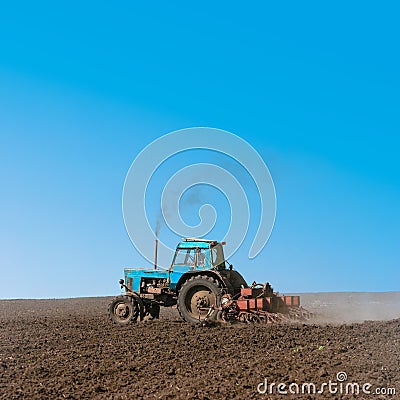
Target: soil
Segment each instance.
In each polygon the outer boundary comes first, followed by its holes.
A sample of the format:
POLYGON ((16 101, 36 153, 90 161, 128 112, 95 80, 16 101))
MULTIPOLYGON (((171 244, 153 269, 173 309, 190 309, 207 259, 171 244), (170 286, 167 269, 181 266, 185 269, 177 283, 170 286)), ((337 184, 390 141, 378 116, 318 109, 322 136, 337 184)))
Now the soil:
MULTIPOLYGON (((383 316, 397 318, 387 321, 348 322, 360 318, 357 309, 372 308, 353 295, 353 318, 346 317, 347 323, 337 324, 338 313, 333 313, 335 323, 329 323, 329 311, 341 310, 337 299, 348 298, 350 294, 333 296, 320 294, 304 296, 309 307, 318 314, 316 319, 308 324, 270 325, 225 324, 212 327, 202 327, 182 322, 174 309, 163 309, 160 320, 147 321, 126 327, 115 326, 109 321, 106 311, 110 298, 90 298, 55 300, 0 300, 0 399, 250 399, 307 398, 375 399, 400 398, 400 294, 392 294, 368 299, 370 304, 378 304, 383 316), (326 386, 322 395, 295 394, 277 395, 276 387, 270 388, 270 383, 292 384, 315 383, 318 391, 322 383, 339 382, 338 372, 346 372, 347 378, 343 383, 371 384, 371 394, 378 388, 395 388, 396 395, 376 395, 361 393, 357 395, 339 394, 330 394, 326 386), (265 388, 265 378, 269 385, 265 394, 260 394, 265 388), (391 313, 384 313, 385 303, 391 313)), ((346 299, 343 309, 350 303, 346 299)))

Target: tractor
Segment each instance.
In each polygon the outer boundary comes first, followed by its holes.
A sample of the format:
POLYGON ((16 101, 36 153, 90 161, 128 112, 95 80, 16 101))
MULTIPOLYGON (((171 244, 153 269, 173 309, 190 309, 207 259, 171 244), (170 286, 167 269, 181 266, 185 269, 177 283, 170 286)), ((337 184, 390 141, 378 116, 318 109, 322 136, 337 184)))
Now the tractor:
POLYGON ((309 315, 300 305, 300 296, 284 296, 275 293, 269 283, 263 284, 254 283, 249 287, 242 275, 237 271, 225 260, 223 246, 226 242, 194 238, 185 238, 178 244, 170 268, 166 269, 157 266, 157 240, 156 244, 154 268, 124 268, 124 278, 119 281, 121 289, 125 289, 125 293, 113 299, 108 310, 111 321, 118 324, 125 325, 146 319, 159 318, 160 306, 169 307, 176 306, 181 317, 186 321, 192 323, 208 324, 216 321, 225 322, 235 321, 265 323, 307 319, 309 315))

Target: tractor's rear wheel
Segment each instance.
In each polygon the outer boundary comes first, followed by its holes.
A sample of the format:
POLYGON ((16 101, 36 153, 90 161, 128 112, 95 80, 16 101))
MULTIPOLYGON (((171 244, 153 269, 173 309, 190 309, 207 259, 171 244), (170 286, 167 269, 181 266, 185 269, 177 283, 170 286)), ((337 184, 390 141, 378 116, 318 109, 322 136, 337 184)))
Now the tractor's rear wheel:
POLYGON ((218 308, 220 304, 221 290, 218 281, 208 276, 194 276, 185 282, 182 286, 178 294, 177 304, 179 312, 182 318, 188 322, 194 323, 203 322, 205 319, 210 320, 214 320, 217 318, 218 308))
POLYGON ((128 296, 119 296, 114 298, 110 304, 108 310, 110 320, 113 322, 120 325, 127 325, 136 322, 139 316, 139 305, 135 299, 128 296))

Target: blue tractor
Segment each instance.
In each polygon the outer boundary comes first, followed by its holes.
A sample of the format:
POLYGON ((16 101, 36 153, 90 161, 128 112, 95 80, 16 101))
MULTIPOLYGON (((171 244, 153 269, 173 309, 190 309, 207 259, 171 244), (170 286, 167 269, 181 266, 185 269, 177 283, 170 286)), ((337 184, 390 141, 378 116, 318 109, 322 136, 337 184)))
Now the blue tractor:
POLYGON ((252 322, 259 323, 286 322, 292 320, 307 320, 311 314, 300 306, 300 296, 287 296, 274 292, 269 283, 261 284, 254 283, 249 287, 240 273, 233 269, 232 265, 225 260, 223 248, 224 242, 193 238, 187 238, 178 244, 170 269, 163 269, 157 266, 157 240, 156 245, 154 268, 124 268, 125 277, 120 282, 121 288, 125 288, 125 294, 114 298, 109 306, 109 317, 115 323, 124 325, 150 318, 159 318, 160 306, 168 307, 177 306, 180 315, 185 321, 205 324, 214 320, 252 322))
POLYGON ((225 242, 193 238, 185 238, 178 245, 171 266, 168 270, 157 267, 156 260, 154 268, 124 268, 125 278, 120 280, 121 287, 125 289, 125 294, 117 297, 112 301, 109 307, 109 316, 113 322, 123 325, 142 320, 147 316, 154 319, 159 317, 160 306, 170 307, 176 305, 182 318, 187 321, 195 323, 207 319, 216 318, 223 294, 228 294, 234 297, 240 294, 242 288, 248 287, 246 282, 239 272, 235 271, 229 263, 225 260, 223 246, 225 242))

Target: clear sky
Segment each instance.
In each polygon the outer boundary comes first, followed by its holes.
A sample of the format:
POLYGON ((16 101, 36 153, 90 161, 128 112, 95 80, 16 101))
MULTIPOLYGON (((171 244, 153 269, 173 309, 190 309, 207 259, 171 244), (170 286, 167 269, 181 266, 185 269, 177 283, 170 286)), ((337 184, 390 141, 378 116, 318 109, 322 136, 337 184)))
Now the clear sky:
MULTIPOLYGON (((129 241, 121 214, 122 183, 133 160, 147 144, 170 131, 193 126, 209 126, 234 132, 255 147, 268 166, 276 185, 277 205, 276 223, 268 244, 254 260, 247 259, 256 212, 243 245, 230 261, 251 281, 269 281, 281 292, 324 291, 399 291, 400 234, 399 99, 400 87, 399 10, 398 2, 200 2, 58 2, 19 2, 2 3, 0 20, 0 298, 20 298, 65 297, 118 294, 123 267, 147 264, 129 241)), ((189 221, 195 221, 200 203, 214 197, 219 207, 227 207, 226 199, 205 188, 182 205, 182 215, 189 221)), ((215 161, 241 174, 234 162, 197 151, 186 159, 215 161)), ((151 183, 155 200, 149 201, 149 214, 157 213, 164 172, 151 183)), ((250 209, 257 210, 256 192, 248 189, 250 209)), ((161 233, 166 241, 175 242, 177 238, 165 228, 161 233)), ((185 164, 182 156, 166 168, 185 164)), ((216 227, 215 235, 224 229, 216 227)))

